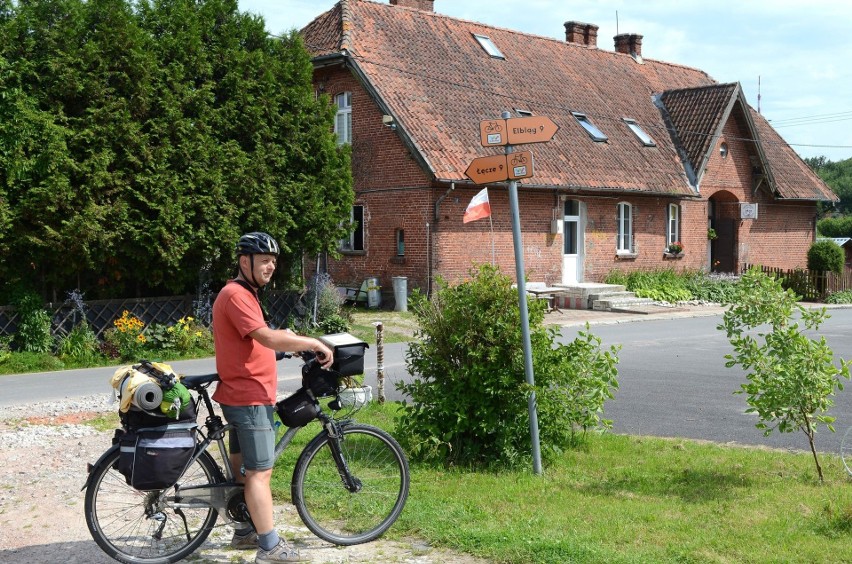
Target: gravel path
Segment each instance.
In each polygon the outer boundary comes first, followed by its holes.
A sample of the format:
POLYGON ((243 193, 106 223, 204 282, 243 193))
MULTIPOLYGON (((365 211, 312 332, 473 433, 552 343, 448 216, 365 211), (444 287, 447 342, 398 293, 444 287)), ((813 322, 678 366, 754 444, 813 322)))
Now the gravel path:
MULTIPOLYGON (((82 422, 118 409, 107 392, 103 395, 5 408, 0 416, 0 562, 41 564, 50 562, 95 564, 115 562, 103 553, 90 537, 83 515, 84 494, 81 490, 86 478, 86 463, 92 463, 109 447, 112 431, 101 432, 82 422)), ((335 563, 447 563, 474 564, 486 562, 466 555, 436 549, 417 539, 400 542, 383 540, 353 547, 338 548, 315 537, 302 525, 292 504, 276 506, 276 522, 282 535, 295 542, 312 562, 335 563)), ((186 561, 238 564, 254 562, 254 551, 235 551, 228 546, 232 530, 220 525, 202 547, 186 561)))

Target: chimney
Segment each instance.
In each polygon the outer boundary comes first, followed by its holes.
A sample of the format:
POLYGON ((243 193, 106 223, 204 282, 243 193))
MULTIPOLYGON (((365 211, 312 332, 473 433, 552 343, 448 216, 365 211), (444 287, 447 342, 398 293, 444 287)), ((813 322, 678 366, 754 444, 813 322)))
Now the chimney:
POLYGON ((614 37, 615 51, 619 53, 629 54, 634 57, 637 61, 641 61, 641 49, 643 36, 636 34, 619 34, 614 37))
POLYGON ((597 25, 573 21, 564 22, 566 33, 566 42, 592 47, 596 47, 598 27, 597 25))
POLYGON ((399 6, 411 8, 424 11, 434 12, 434 0, 390 0, 390 4, 394 6, 399 6))

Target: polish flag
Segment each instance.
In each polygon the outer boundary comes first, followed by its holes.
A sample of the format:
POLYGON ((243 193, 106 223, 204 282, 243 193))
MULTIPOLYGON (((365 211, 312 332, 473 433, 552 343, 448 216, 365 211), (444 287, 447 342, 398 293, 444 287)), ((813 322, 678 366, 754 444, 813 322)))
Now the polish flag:
POLYGON ((463 223, 466 223, 491 216, 491 210, 488 195, 487 188, 483 188, 471 201, 464 212, 463 223))

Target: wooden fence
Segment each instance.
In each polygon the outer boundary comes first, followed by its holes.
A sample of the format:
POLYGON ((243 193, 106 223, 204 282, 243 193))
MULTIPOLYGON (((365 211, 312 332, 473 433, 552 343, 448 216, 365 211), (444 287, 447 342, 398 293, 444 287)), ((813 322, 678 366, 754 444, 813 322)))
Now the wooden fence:
POLYGON ((823 301, 828 296, 836 292, 852 290, 852 269, 846 267, 840 275, 834 272, 810 271, 806 269, 787 269, 773 268, 756 265, 745 265, 745 271, 754 266, 766 273, 782 279, 784 287, 792 289, 806 301, 823 301))

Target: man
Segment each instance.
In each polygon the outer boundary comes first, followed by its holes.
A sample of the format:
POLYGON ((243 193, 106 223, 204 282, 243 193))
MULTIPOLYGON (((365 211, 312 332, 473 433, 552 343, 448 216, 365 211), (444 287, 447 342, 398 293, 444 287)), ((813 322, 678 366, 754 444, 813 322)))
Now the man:
POLYGON ((234 427, 230 434, 231 464, 237 479, 241 480, 241 467, 245 469, 245 500, 254 526, 236 530, 231 545, 236 548, 258 548, 255 562, 259 564, 302 561, 297 550, 280 539, 273 522, 273 504, 270 483, 274 461, 274 447, 275 435, 273 417, 277 386, 277 372, 275 351, 314 351, 324 367, 329 367, 333 360, 333 352, 319 340, 297 334, 289 330, 274 330, 268 327, 257 294, 258 290, 269 283, 275 270, 279 251, 278 243, 266 233, 254 232, 242 236, 236 247, 239 274, 219 292, 213 307, 213 329, 217 370, 221 380, 212 398, 221 404, 224 417, 234 427))

